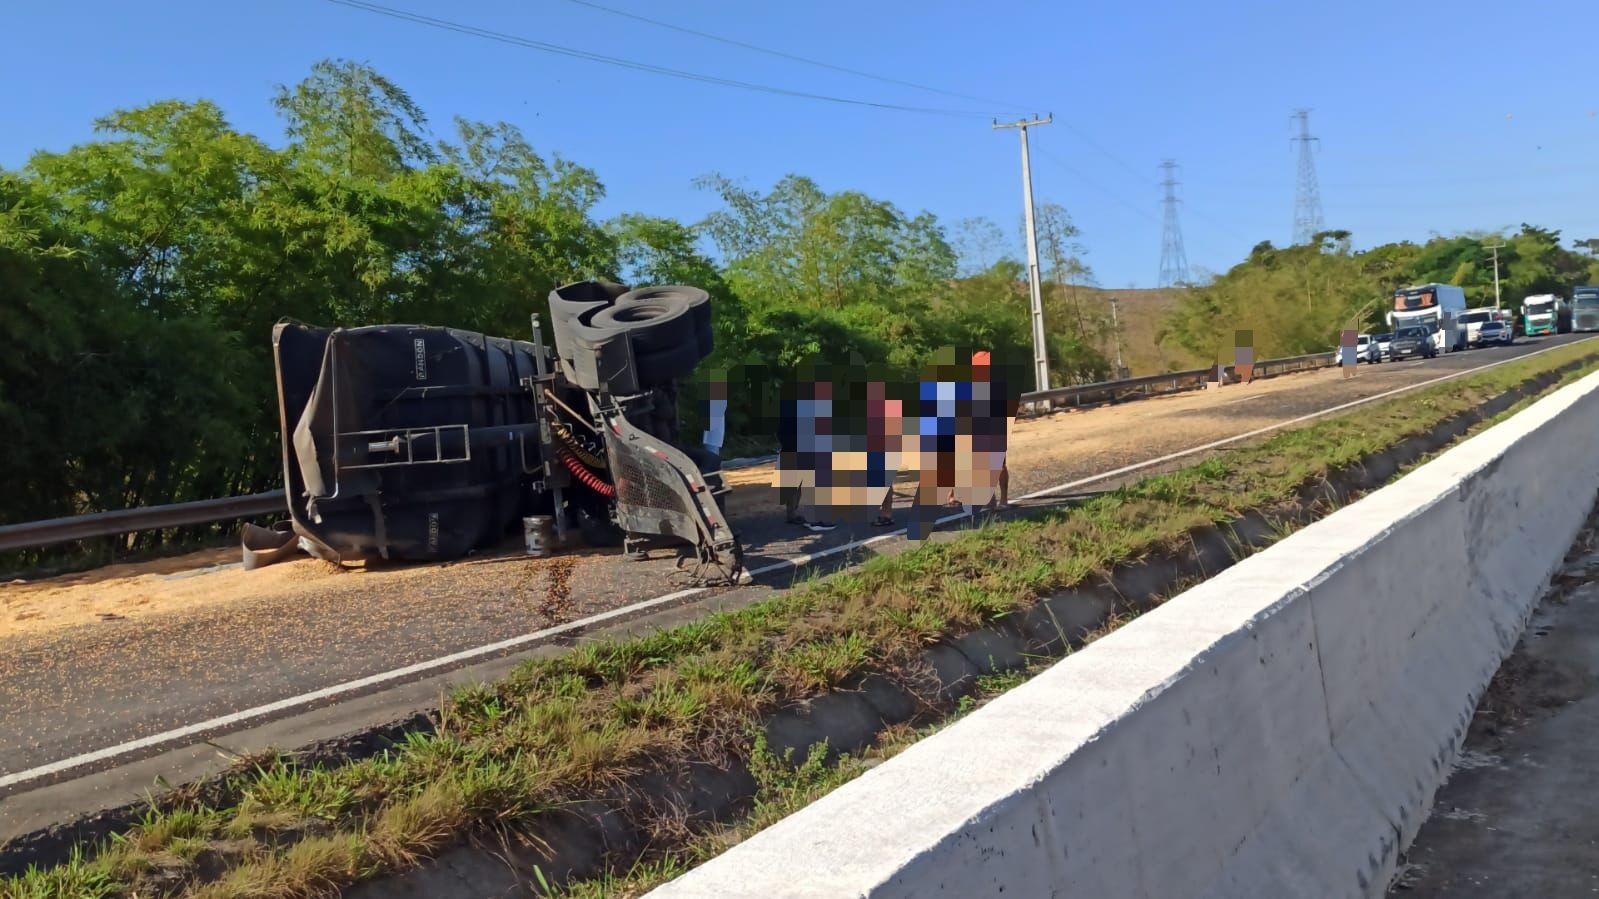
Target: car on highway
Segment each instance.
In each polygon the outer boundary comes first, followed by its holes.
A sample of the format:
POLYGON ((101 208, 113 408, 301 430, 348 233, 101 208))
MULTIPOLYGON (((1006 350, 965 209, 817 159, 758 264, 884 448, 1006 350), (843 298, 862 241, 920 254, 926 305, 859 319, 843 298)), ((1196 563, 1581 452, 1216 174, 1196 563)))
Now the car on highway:
POLYGON ((1482 342, 1481 333, 1482 325, 1495 320, 1494 310, 1488 309, 1472 309, 1460 315, 1458 321, 1465 329, 1465 345, 1469 347, 1479 346, 1482 342))
POLYGON ((1356 353, 1357 362, 1377 363, 1382 361, 1377 342, 1374 335, 1362 334, 1357 336, 1356 353))
POLYGON ((1477 345, 1482 346, 1491 344, 1504 345, 1511 345, 1514 340, 1514 327, 1509 323, 1500 319, 1494 319, 1481 324, 1477 333, 1477 345))
POLYGON ((1394 335, 1391 333, 1384 333, 1375 336, 1374 341, 1376 346, 1375 353, 1377 361, 1381 362, 1387 359, 1391 358, 1390 348, 1394 335))
POLYGON ((1393 336, 1386 353, 1386 358, 1395 359, 1415 357, 1432 358, 1437 355, 1437 349, 1428 329, 1421 327, 1409 327, 1398 330, 1393 336))

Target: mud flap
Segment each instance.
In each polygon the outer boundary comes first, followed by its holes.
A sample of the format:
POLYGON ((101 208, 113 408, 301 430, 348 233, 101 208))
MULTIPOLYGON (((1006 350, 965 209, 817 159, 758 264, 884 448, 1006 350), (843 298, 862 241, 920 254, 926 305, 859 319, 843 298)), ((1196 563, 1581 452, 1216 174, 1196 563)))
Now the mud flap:
POLYGON ((620 411, 613 409, 605 412, 607 453, 616 491, 617 522, 629 533, 667 538, 689 544, 699 565, 698 578, 736 582, 742 573, 741 549, 712 492, 712 486, 687 454, 634 426, 620 411))

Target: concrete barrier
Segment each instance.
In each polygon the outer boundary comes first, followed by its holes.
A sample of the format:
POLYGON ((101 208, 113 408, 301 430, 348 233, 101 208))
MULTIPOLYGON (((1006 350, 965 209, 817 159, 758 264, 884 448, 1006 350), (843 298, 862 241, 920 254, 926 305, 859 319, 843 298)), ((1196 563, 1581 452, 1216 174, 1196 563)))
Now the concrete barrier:
POLYGON ((791 897, 1292 897, 1379 896, 1451 767, 1478 699, 1520 633, 1532 606, 1578 531, 1599 490, 1599 373, 1561 390, 1369 496, 1317 522, 1069 657, 954 725, 650 895, 661 898, 740 896, 791 897))

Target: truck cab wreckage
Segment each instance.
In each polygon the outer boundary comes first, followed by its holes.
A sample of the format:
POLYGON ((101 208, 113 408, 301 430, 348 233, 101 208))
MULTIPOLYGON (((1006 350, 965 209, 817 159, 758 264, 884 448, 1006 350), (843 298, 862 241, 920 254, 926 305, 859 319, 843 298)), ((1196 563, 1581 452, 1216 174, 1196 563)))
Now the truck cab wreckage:
POLYGON ((702 448, 684 449, 678 433, 678 386, 713 349, 710 296, 698 288, 670 286, 635 289, 592 281, 558 287, 550 296, 552 347, 546 346, 537 314, 529 342, 440 327, 388 325, 328 329, 285 321, 274 327, 273 338, 289 521, 244 535, 247 566, 253 547, 269 547, 268 534, 326 560, 441 561, 497 545, 527 516, 553 517, 557 544, 618 545, 640 558, 651 549, 673 547, 698 584, 736 583, 742 574, 741 548, 720 505, 726 492, 717 455, 702 448))

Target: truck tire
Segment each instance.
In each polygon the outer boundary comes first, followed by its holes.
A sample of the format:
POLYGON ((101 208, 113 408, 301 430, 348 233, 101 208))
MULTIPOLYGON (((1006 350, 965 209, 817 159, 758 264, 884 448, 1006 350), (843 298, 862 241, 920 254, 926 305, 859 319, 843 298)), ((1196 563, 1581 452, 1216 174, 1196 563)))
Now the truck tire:
POLYGON ((640 387, 652 387, 688 378, 704 357, 697 341, 689 340, 661 351, 634 355, 640 387))
POLYGON ((697 321, 695 322, 696 338, 702 358, 710 356, 714 350, 715 345, 713 328, 708 320, 702 324, 697 321))
POLYGON ((703 316, 705 321, 709 321, 709 293, 699 288, 677 285, 661 285, 630 290, 618 297, 617 304, 622 305, 657 300, 663 300, 675 303, 680 302, 687 307, 697 310, 703 308, 703 312, 695 312, 696 317, 703 316))
POLYGON ((688 304, 683 298, 674 296, 654 297, 629 301, 625 295, 614 304, 593 313, 586 324, 590 329, 604 333, 626 332, 633 344, 635 354, 640 356, 672 349, 686 343, 697 343, 688 304))
POLYGON ((709 293, 699 288, 679 285, 663 285, 632 290, 617 299, 617 304, 622 305, 630 303, 663 300, 674 303, 680 300, 687 304, 693 327, 694 338, 700 343, 702 355, 709 355, 715 347, 712 332, 712 313, 709 293))
POLYGON ((695 293, 690 298, 690 314, 693 319, 697 339, 701 345, 702 354, 708 356, 714 349, 711 302, 709 294, 705 291, 695 288, 691 288, 695 293))

